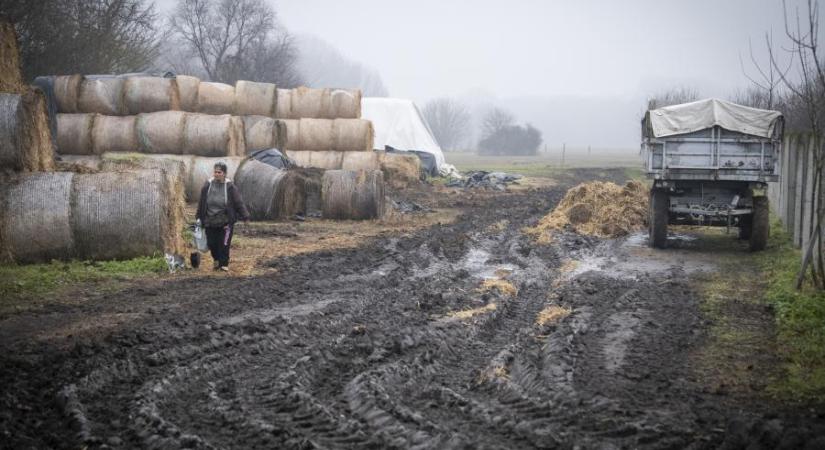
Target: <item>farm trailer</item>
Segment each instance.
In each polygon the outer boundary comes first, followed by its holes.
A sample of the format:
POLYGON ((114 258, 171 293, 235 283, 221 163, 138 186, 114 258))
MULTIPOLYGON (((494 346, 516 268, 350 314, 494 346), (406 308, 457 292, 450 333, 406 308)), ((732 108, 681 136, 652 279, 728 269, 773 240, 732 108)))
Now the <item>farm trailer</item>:
POLYGON ((779 166, 784 120, 780 112, 752 108, 717 99, 709 99, 649 110, 642 119, 642 149, 647 177, 651 180, 649 233, 651 246, 663 249, 667 244, 667 229, 669 224, 684 224, 733 227, 739 227, 739 239, 748 239, 751 251, 763 250, 766 244, 769 230, 769 206, 766 191, 768 182, 776 182, 779 178, 779 166))

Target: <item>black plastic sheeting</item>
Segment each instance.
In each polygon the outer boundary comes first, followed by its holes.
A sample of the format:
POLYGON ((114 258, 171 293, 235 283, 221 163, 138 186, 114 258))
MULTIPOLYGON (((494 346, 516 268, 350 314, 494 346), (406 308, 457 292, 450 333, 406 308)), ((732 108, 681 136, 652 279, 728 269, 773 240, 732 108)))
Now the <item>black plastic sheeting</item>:
POLYGON ((426 152, 413 150, 406 151, 398 150, 390 146, 385 146, 385 151, 388 153, 412 153, 419 157, 421 166, 421 172, 426 175, 434 177, 440 176, 434 155, 426 152))
POLYGON ((279 169, 289 169, 297 166, 296 164, 279 150, 274 148, 257 151, 249 155, 251 158, 279 169))

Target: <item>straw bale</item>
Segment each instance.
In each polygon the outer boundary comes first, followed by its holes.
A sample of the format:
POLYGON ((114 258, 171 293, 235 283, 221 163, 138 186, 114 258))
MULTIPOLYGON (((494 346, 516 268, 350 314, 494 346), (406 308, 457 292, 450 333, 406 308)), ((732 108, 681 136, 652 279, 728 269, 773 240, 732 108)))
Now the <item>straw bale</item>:
POLYGON ((246 81, 237 81, 235 88, 235 95, 236 115, 258 115, 270 117, 275 117, 277 93, 275 85, 270 83, 262 83, 246 81))
POLYGON ((201 190, 203 186, 213 175, 214 164, 218 162, 224 162, 227 166, 227 172, 226 176, 231 179, 235 177, 238 168, 244 158, 242 157, 230 157, 220 158, 200 157, 194 156, 192 162, 192 164, 186 186, 186 197, 189 202, 198 202, 200 198, 201 190))
POLYGON ((276 168, 253 159, 247 159, 238 168, 235 178, 235 183, 241 194, 253 220, 271 220, 281 217, 279 198, 282 189, 281 185, 287 174, 286 170, 276 168))
POLYGON ((328 149, 332 149, 342 151, 373 151, 374 132, 372 122, 367 120, 357 119, 335 119, 333 122, 333 131, 334 141, 333 146, 328 149))
POLYGON ((124 100, 124 88, 125 78, 113 77, 100 77, 94 78, 84 77, 80 85, 77 103, 77 107, 80 112, 89 113, 97 113, 107 115, 126 115, 126 110, 124 100))
POLYGON ((300 120, 292 119, 283 119, 278 121, 283 124, 286 130, 283 149, 290 150, 300 150, 300 120))
POLYGON ((244 129, 243 121, 239 118, 228 115, 219 115, 197 114, 189 113, 185 122, 183 153, 192 155, 217 157, 222 156, 242 156, 245 152, 244 129))
POLYGON ((361 117, 361 102, 362 94, 360 90, 353 90, 335 89, 331 91, 331 107, 330 118, 346 118, 357 119, 361 117))
POLYGON ((181 75, 176 76, 176 81, 178 88, 180 100, 180 109, 189 112, 197 112, 198 102, 198 94, 200 81, 197 77, 181 75))
POLYGON ((136 152, 139 148, 136 127, 136 116, 112 116, 98 115, 93 122, 92 135, 92 143, 93 153, 99 155, 105 152, 136 152))
POLYGON ((257 115, 242 116, 244 127, 244 136, 247 154, 255 151, 272 148, 283 148, 276 145, 278 138, 278 129, 276 120, 269 117, 257 115))
POLYGON ((63 154, 86 155, 93 154, 93 136, 92 131, 97 114, 80 113, 78 114, 57 114, 57 148, 59 153, 63 154))
POLYGON ((58 112, 65 113, 77 113, 81 111, 78 108, 78 99, 80 91, 80 86, 83 79, 82 75, 68 75, 64 76, 56 76, 54 79, 54 90, 58 112))
POLYGON ((53 151, 53 145, 49 125, 44 94, 39 89, 24 87, 21 93, 0 93, 0 167, 20 171, 54 170, 53 151))
POLYGON ((320 89, 300 87, 292 90, 290 97, 291 103, 289 114, 286 118, 322 118, 331 119, 335 117, 332 114, 330 89, 320 89))
POLYGON ((379 171, 359 171, 329 170, 324 173, 322 181, 322 211, 323 217, 333 219, 371 219, 383 216, 385 209, 385 200, 383 174, 379 171))
POLYGON ((74 242, 71 224, 71 201, 73 173, 66 172, 20 174, 0 184, 0 260, 21 263, 46 262, 52 259, 67 259, 73 255, 74 242))
POLYGON ((183 200, 168 190, 166 174, 161 170, 138 170, 126 172, 103 172, 96 174, 74 176, 71 217, 76 256, 85 259, 124 259, 166 252, 179 253, 183 248, 181 233, 183 226, 183 200))
POLYGON ((339 152, 342 156, 342 163, 340 168, 344 170, 382 170, 382 154, 378 152, 372 151, 370 152, 339 152))
MULTIPOLYGON (((385 180, 394 187, 401 188, 418 182, 420 178, 420 160, 417 155, 413 154, 399 153, 389 153, 381 151, 375 153, 380 155, 381 170, 384 174, 385 180)), ((352 155, 363 154, 366 152, 351 152, 346 155, 352 155)))
POLYGON ((21 72, 19 46, 14 27, 10 22, 4 19, 0 19, 0 92, 22 92, 25 85, 21 72))
POLYGON ((159 111, 176 110, 181 110, 181 103, 179 90, 177 80, 173 78, 153 77, 147 77, 141 76, 127 78, 124 83, 124 95, 125 107, 127 114, 135 115, 141 113, 147 113, 159 111))
POLYGON ((198 88, 198 95, 197 112, 205 114, 214 114, 221 115, 234 113, 235 109, 235 88, 227 84, 211 82, 200 82, 198 88))
POLYGON ((159 112, 138 114, 136 122, 136 132, 139 151, 143 153, 166 154, 181 154, 184 150, 184 134, 189 114, 178 111, 163 111, 159 112))
POLYGON ((292 89, 276 89, 276 106, 275 117, 283 119, 292 119, 291 114, 291 109, 292 89))
POLYGON ((100 171, 101 161, 101 157, 96 155, 60 155, 60 160, 56 162, 56 171, 82 173, 96 173, 100 171))
POLYGON ((310 151, 286 150, 287 157, 294 161, 299 167, 308 168, 314 168, 330 170, 337 169, 342 169, 345 152, 331 151, 310 151))
POLYGON ((602 237, 619 237, 647 227, 648 213, 648 189, 642 182, 630 181, 624 187, 608 182, 598 182, 584 183, 570 189, 562 200, 552 212, 540 220, 536 227, 526 229, 528 233, 536 235, 541 239, 546 238, 554 231, 569 228, 581 234, 602 237))
POLYGON ((334 121, 326 119, 301 119, 298 132, 299 134, 299 146, 293 150, 314 150, 318 151, 323 150, 335 150, 334 127, 334 121))

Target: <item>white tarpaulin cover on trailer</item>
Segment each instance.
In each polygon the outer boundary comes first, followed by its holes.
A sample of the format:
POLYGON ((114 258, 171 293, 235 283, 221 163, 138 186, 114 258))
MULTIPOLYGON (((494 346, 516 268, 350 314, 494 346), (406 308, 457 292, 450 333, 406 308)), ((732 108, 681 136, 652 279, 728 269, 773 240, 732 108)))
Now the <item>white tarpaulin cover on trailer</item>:
POLYGON ((782 115, 779 111, 766 110, 748 107, 717 99, 706 99, 699 101, 665 107, 649 111, 649 121, 654 137, 662 137, 689 133, 717 126, 736 132, 768 138, 772 137, 776 124, 782 115))
POLYGON ((419 151, 429 153, 434 156, 439 172, 444 172, 446 162, 442 150, 432 134, 427 124, 416 105, 411 100, 403 99, 370 97, 362 98, 361 118, 372 121, 375 133, 374 140, 374 149, 383 151, 387 145, 399 151, 419 151))

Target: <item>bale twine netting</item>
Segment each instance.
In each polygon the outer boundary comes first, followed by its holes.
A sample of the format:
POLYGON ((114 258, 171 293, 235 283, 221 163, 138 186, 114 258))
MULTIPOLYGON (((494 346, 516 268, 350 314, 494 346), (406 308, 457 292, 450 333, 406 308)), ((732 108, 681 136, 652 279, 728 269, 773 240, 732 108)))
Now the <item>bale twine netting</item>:
POLYGON ((265 83, 245 81, 237 81, 235 88, 235 109, 234 114, 242 116, 247 115, 256 115, 274 117, 276 112, 277 90, 275 85, 270 83, 265 83))
POLYGON ((177 80, 173 78, 142 76, 128 77, 124 83, 123 92, 126 114, 133 115, 160 111, 181 110, 181 100, 177 80))
POLYGON ((83 75, 67 75, 63 76, 58 76, 54 77, 54 94, 58 112, 63 113, 77 113, 81 112, 78 108, 78 98, 80 89, 80 85, 83 80, 83 75))
POLYGON ((105 152, 135 152, 139 150, 136 123, 136 116, 114 116, 98 115, 93 119, 91 140, 92 142, 92 153, 99 155, 105 152))
POLYGON ((214 114, 218 115, 225 114, 232 114, 235 110, 235 88, 229 84, 210 82, 199 82, 198 88, 197 112, 205 114, 214 114))
POLYGON ((184 250, 181 234, 183 223, 183 204, 180 198, 169 192, 165 173, 161 170, 82 174, 63 172, 22 174, 0 185, 0 224, 0 254, 4 260, 12 262, 44 262, 53 259, 123 259, 156 254, 161 252, 180 253, 184 250))
POLYGON ((330 89, 324 88, 320 89, 300 87, 295 89, 277 89, 277 102, 275 114, 277 118, 288 119, 314 118, 333 119, 339 118, 356 119, 361 117, 361 90, 330 89))
POLYGON ((14 27, 8 20, 0 19, 0 92, 22 92, 24 85, 22 74, 20 67, 20 55, 18 41, 14 27))
POLYGON ((244 159, 243 157, 225 157, 221 158, 197 157, 193 157, 192 163, 186 185, 186 197, 189 202, 197 202, 200 200, 201 190, 204 185, 213 175, 214 165, 219 162, 224 162, 227 166, 227 172, 226 176, 231 179, 235 178, 239 166, 244 159))
POLYGON ((73 155, 88 155, 93 154, 93 128, 96 114, 87 114, 80 113, 76 114, 57 114, 57 149, 60 154, 73 155))
POLYGON ((222 156, 241 156, 245 154, 244 126, 241 118, 228 115, 187 114, 185 122, 183 154, 215 157, 222 156))
POLYGON ((300 119, 298 120, 284 120, 287 130, 285 147, 289 150, 316 151, 332 150, 343 151, 373 151, 374 132, 372 123, 368 120, 358 119, 300 119))
POLYGON ((169 155, 148 155, 137 153, 106 153, 101 156, 100 171, 111 172, 125 172, 139 170, 147 170, 162 171, 165 176, 168 191, 173 194, 174 198, 184 200, 186 184, 192 165, 193 156, 169 155))
POLYGON ((280 150, 285 148, 287 133, 286 124, 282 121, 273 119, 269 117, 257 115, 247 115, 241 117, 244 125, 244 139, 247 154, 261 150, 276 148, 280 150))
POLYGON ((83 77, 79 87, 79 92, 77 96, 77 105, 78 111, 89 113, 97 113, 107 115, 123 115, 127 114, 123 95, 125 79, 114 76, 98 76, 96 77, 83 77))
POLYGON ((253 159, 245 159, 238 169, 235 178, 235 183, 241 194, 253 220, 272 220, 306 213, 306 181, 301 172, 279 169, 253 159))
POLYGON ((187 118, 187 113, 176 111, 166 111, 164 112, 147 113, 138 115, 136 121, 136 134, 138 141, 138 150, 143 153, 168 154, 181 154, 184 148, 185 134, 185 129, 187 118))
POLYGON ((354 219, 358 220, 379 218, 383 216, 385 211, 385 189, 382 171, 360 171, 328 170, 323 174, 321 197, 323 217, 331 219, 354 219))
POLYGON ((50 131, 45 99, 42 91, 32 88, 24 88, 22 93, 0 93, 0 169, 10 169, 16 171, 46 171, 54 169, 53 144, 50 131))

